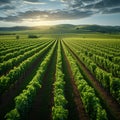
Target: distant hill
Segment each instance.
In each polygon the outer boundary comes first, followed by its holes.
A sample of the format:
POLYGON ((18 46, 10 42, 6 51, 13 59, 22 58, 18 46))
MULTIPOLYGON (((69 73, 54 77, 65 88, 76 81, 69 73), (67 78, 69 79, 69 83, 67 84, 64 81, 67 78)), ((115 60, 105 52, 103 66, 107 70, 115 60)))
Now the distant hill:
POLYGON ((7 31, 5 32, 9 31, 7 32, 12 31, 17 31, 32 30, 38 30, 42 33, 89 33, 93 32, 108 33, 120 33, 120 26, 108 26, 92 25, 79 25, 65 24, 61 24, 59 25, 50 26, 46 26, 30 27, 24 26, 8 27, 0 27, 0 32, 4 32, 7 31))
POLYGON ((20 26, 16 26, 14 27, 0 27, 0 31, 17 31, 26 30, 30 30, 34 28, 32 27, 20 26))
POLYGON ((106 26, 92 25, 89 25, 85 26, 82 28, 79 29, 91 31, 92 32, 96 32, 109 33, 113 33, 120 32, 120 26, 106 26))

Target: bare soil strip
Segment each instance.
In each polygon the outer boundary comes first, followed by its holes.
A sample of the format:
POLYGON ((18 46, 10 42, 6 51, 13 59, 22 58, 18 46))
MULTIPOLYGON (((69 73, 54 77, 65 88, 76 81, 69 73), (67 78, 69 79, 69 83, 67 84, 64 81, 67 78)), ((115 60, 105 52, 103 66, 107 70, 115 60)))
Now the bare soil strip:
POLYGON ((65 45, 69 50, 72 54, 74 58, 78 61, 78 64, 82 70, 85 76, 88 78, 91 85, 95 90, 101 100, 103 104, 106 109, 109 116, 108 116, 110 120, 120 120, 120 106, 117 102, 110 94, 110 93, 107 92, 99 83, 87 68, 80 60, 78 56, 69 48, 69 46, 64 43, 65 45))
MULTIPOLYGON (((89 116, 88 115, 85 111, 84 106, 81 99, 80 92, 79 92, 75 83, 74 77, 73 77, 71 69, 68 61, 66 57, 64 52, 63 51, 64 59, 65 61, 68 74, 69 74, 70 84, 73 90, 73 97, 76 109, 78 119, 76 120, 89 120, 89 116)), ((72 116, 73 120, 75 116, 72 116)), ((69 103, 69 100, 68 101, 69 103)))
POLYGON ((30 110, 29 111, 28 115, 26 120, 52 120, 52 115, 50 114, 52 114, 53 98, 53 84, 55 79, 55 75, 56 61, 57 52, 56 52, 57 50, 55 49, 51 60, 47 68, 48 68, 46 72, 42 81, 43 82, 42 84, 42 88, 38 90, 38 92, 33 102, 33 104, 30 110))
POLYGON ((40 63, 43 59, 43 58, 46 54, 48 50, 44 53, 44 54, 37 58, 37 60, 29 67, 27 71, 25 71, 23 75, 9 88, 7 88, 9 89, 4 92, 6 93, 3 93, 0 97, 0 119, 3 120, 4 120, 4 118, 5 114, 11 110, 14 106, 14 101, 15 95, 16 97, 19 93, 23 92, 22 91, 32 78, 36 73, 37 68, 38 68, 40 63))

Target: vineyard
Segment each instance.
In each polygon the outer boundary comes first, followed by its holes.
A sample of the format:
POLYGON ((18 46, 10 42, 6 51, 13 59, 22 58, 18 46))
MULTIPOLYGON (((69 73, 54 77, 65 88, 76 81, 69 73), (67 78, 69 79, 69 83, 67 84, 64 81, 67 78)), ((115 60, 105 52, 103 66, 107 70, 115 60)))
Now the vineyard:
POLYGON ((16 40, 14 36, 7 36, 0 37, 0 120, 120 120, 120 40, 118 37, 112 36, 111 39, 108 35, 101 37, 94 35, 84 35, 76 34, 70 35, 55 34, 51 35, 46 35, 49 37, 33 38, 27 38, 23 36, 16 40))

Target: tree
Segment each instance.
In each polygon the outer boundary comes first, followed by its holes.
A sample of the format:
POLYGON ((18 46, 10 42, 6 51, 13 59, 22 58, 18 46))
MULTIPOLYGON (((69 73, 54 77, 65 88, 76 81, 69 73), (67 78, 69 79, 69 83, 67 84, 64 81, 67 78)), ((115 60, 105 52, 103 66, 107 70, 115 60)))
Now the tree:
POLYGON ((38 38, 38 36, 34 35, 30 35, 32 34, 28 35, 28 38, 38 38))
POLYGON ((20 40, 18 39, 20 38, 18 34, 16 37, 16 40, 20 40))

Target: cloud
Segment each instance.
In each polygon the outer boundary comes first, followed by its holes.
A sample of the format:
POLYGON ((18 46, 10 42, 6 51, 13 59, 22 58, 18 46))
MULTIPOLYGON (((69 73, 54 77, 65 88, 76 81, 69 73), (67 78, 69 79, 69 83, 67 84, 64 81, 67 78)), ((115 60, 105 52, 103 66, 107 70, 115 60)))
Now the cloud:
MULTIPOLYGON (((35 2, 39 3, 40 2, 49 2, 51 0, 22 0, 24 1, 31 2, 35 3, 35 2)), ((53 0, 55 1, 57 0, 53 0)))
POLYGON ((29 19, 42 21, 43 20, 47 20, 45 21, 50 20, 48 21, 61 20, 76 19, 87 17, 93 14, 91 11, 86 11, 82 12, 84 11, 74 10, 69 11, 65 10, 60 11, 62 10, 57 10, 55 11, 28 11, 23 13, 19 13, 17 16, 13 16, 3 17, 5 18, 1 17, 0 16, 0 20, 7 21, 23 21, 28 19, 29 21, 29 19))
POLYGON ((74 0, 68 1, 70 0, 63 0, 66 1, 69 3, 69 6, 72 10, 74 8, 75 9, 86 10, 97 11, 99 13, 109 14, 113 13, 113 10, 115 14, 116 13, 120 12, 118 8, 115 7, 119 7, 120 9, 120 0, 74 0), (116 9, 113 9, 114 8, 116 9))
POLYGON ((12 6, 8 4, 6 5, 4 5, 0 7, 0 10, 8 10, 15 9, 15 6, 12 6))
POLYGON ((116 6, 120 6, 120 0, 62 0, 70 4, 70 6, 75 8, 76 7, 80 7, 78 8, 85 7, 90 7, 88 6, 92 7, 91 6, 95 8, 111 7, 116 6))
POLYGON ((0 5, 5 4, 11 3, 9 2, 12 0, 0 0, 0 5))
POLYGON ((3 5, 0 7, 0 11, 4 13, 5 9, 7 11, 12 9, 17 14, 8 14, 5 16, 0 16, 0 21, 20 22, 25 20, 48 21, 60 20, 64 20, 79 19, 91 16, 95 14, 100 14, 98 13, 105 14, 109 14, 120 13, 120 0, 43 0, 19 0, 19 5, 18 2, 17 0, 0 0, 0 3, 3 5), (56 7, 57 8, 53 10, 49 10, 46 8, 50 8, 53 4, 57 6, 58 3, 62 3, 58 6, 63 5, 65 5, 65 8, 60 9, 56 7), (25 10, 24 6, 27 4, 28 5, 25 10), (20 4, 21 5, 23 9, 20 9, 20 4), (13 3, 16 5, 14 8, 13 3), (40 9, 43 7, 45 9, 40 9), (15 2, 11 2, 12 1, 13 1, 15 2), (39 9, 34 9, 37 8, 39 9), (34 4, 34 8, 33 6, 34 4))
POLYGON ((22 1, 34 2, 39 2, 39 0, 24 0, 22 1))
POLYGON ((94 5, 94 8, 104 8, 113 7, 120 6, 120 0, 103 0, 99 2, 94 5))
POLYGON ((111 14, 116 13, 120 13, 120 7, 118 8, 105 9, 102 13, 105 14, 111 14))
POLYGON ((42 4, 40 5, 47 4, 44 2, 39 2, 35 1, 37 2, 24 1, 24 3, 29 4, 38 5, 42 4))

